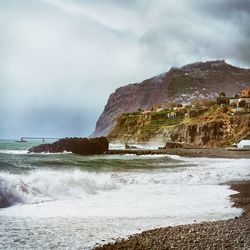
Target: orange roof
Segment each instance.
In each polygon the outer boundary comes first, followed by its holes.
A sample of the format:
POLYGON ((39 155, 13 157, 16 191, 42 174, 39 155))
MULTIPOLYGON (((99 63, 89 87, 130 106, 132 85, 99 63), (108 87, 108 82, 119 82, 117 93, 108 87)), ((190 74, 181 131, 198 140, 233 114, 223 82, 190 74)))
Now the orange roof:
POLYGON ((241 97, 249 97, 249 90, 250 89, 246 88, 242 90, 241 93, 241 97))

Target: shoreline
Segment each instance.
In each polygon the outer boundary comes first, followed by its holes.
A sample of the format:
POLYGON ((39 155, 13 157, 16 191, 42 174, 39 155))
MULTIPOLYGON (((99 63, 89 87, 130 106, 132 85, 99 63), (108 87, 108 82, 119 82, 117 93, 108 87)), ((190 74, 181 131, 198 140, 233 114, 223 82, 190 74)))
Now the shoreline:
POLYGON ((145 231, 130 236, 126 239, 120 239, 113 243, 109 243, 102 246, 98 246, 93 249, 98 250, 123 250, 127 249, 136 250, 145 250, 156 249, 158 250, 169 249, 233 249, 246 250, 250 248, 250 180, 243 181, 235 181, 222 184, 225 185, 230 185, 230 189, 239 192, 230 196, 231 201, 234 203, 233 207, 241 208, 244 209, 243 213, 238 217, 226 220, 221 220, 210 222, 203 222, 195 224, 191 224, 176 226, 163 227, 145 231))
POLYGON ((226 149, 228 148, 169 148, 167 149, 121 149, 123 150, 118 149, 108 150, 108 151, 104 153, 109 155, 116 154, 127 154, 146 155, 165 154, 172 155, 176 155, 184 157, 199 157, 220 158, 225 158, 238 159, 243 158, 250 159, 250 149, 244 150, 230 149, 232 148, 226 149))

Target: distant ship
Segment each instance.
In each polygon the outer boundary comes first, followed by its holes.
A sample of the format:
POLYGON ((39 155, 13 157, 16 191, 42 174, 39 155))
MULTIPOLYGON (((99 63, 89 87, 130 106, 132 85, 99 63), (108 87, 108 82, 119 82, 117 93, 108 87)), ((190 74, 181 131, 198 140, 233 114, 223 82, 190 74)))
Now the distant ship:
POLYGON ((14 141, 16 142, 28 142, 22 138, 19 140, 14 141))
POLYGON ((21 137, 20 140, 16 140, 15 142, 28 142, 28 141, 24 139, 35 140, 42 140, 43 144, 45 141, 46 140, 57 140, 62 138, 57 138, 43 137, 21 137))

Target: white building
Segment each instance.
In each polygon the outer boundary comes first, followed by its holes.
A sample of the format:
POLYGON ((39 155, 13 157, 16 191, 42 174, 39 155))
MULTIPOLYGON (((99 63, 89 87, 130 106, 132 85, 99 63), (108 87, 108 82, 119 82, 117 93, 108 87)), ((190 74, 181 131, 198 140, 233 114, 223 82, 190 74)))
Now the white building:
POLYGON ((250 149, 250 140, 241 140, 237 145, 238 148, 245 149, 250 149))
POLYGON ((169 118, 176 118, 177 114, 174 112, 170 112, 172 113, 168 113, 167 116, 169 118))

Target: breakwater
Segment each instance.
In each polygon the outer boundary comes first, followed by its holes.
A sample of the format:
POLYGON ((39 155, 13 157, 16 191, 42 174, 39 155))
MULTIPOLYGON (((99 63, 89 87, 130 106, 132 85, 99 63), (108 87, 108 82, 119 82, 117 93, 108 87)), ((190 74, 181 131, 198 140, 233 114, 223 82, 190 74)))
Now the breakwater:
POLYGON ((109 155, 120 154, 125 154, 146 155, 153 155, 162 154, 177 155, 187 157, 202 157, 223 158, 250 158, 250 150, 235 150, 224 148, 170 148, 168 149, 119 149, 108 150, 108 151, 104 153, 109 155))

